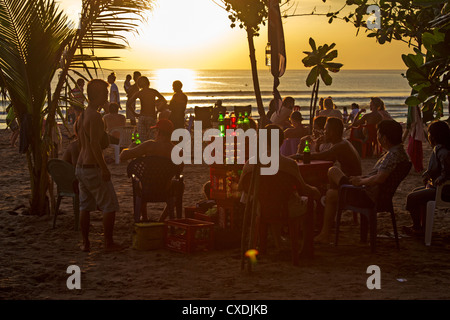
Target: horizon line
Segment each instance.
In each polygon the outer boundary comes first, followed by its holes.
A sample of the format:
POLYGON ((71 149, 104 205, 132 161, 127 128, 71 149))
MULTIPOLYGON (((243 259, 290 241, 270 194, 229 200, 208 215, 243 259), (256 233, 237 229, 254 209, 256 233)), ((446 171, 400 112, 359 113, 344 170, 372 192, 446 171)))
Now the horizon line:
MULTIPOLYGON (((149 71, 152 70, 169 70, 174 69, 172 70, 182 69, 186 70, 209 71, 222 71, 226 70, 233 71, 252 71, 251 69, 247 69, 222 68, 224 69, 216 68, 210 68, 202 69, 183 67, 178 67, 164 68, 166 67, 149 69, 147 68, 110 68, 104 67, 106 68, 100 68, 98 69, 117 70, 145 70, 149 71)), ((338 73, 342 71, 402 71, 406 72, 407 68, 403 69, 398 69, 394 68, 390 69, 389 68, 385 69, 364 69, 352 68, 350 69, 343 69, 338 72, 338 73)), ((287 72, 289 70, 294 71, 307 71, 312 69, 302 68, 304 69, 286 69, 287 72)), ((262 70, 264 69, 258 69, 258 71, 262 70)))

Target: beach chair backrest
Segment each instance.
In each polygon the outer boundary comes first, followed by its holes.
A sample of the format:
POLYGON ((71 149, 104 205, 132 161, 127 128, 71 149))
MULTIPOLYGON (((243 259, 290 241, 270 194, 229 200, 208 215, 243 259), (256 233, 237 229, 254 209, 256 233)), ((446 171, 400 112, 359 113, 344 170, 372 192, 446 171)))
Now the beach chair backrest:
POLYGON ((162 202, 167 200, 170 195, 170 185, 172 180, 178 172, 178 167, 168 158, 156 156, 145 156, 133 160, 128 164, 127 171, 128 177, 132 179, 133 192, 134 196, 139 196, 147 202, 162 202))
POLYGON ((411 170, 412 164, 409 160, 398 164, 394 170, 391 173, 384 183, 380 185, 379 189, 380 191, 378 197, 377 206, 378 212, 387 211, 392 204, 392 199, 400 183, 404 180, 411 170))
POLYGON ((239 115, 239 113, 243 115, 245 115, 245 112, 247 112, 248 116, 251 116, 251 105, 246 105, 248 106, 234 106, 234 111, 236 115, 239 115))
POLYGON ((58 189, 58 193, 64 193, 68 194, 75 193, 74 186, 74 182, 76 179, 75 173, 75 169, 73 165, 61 159, 50 159, 48 162, 48 171, 52 178, 55 182, 58 189))
POLYGON ((212 127, 211 118, 212 120, 212 113, 213 107, 201 107, 195 106, 194 110, 195 118, 196 121, 201 121, 203 129, 212 127))

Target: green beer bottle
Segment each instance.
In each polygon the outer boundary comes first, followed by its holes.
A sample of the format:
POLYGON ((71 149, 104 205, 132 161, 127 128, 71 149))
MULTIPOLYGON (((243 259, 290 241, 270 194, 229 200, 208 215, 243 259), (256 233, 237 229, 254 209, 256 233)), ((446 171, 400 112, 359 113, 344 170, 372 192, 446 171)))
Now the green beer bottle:
POLYGON ((305 147, 303 151, 303 163, 305 164, 309 164, 311 160, 311 154, 308 140, 306 140, 305 143, 305 147))
POLYGON ((139 138, 139 134, 137 131, 136 136, 136 142, 135 140, 136 144, 137 145, 141 144, 141 142, 139 138))

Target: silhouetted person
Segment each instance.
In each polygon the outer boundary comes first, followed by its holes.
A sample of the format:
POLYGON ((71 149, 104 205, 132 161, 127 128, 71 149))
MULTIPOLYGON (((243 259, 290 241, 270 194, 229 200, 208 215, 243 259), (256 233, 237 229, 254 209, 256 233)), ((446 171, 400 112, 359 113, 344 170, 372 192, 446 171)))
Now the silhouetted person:
POLYGON ((90 226, 90 212, 99 209, 103 212, 104 244, 107 251, 115 250, 119 248, 113 241, 113 231, 115 219, 115 212, 119 210, 119 206, 116 194, 111 179, 111 175, 103 156, 101 145, 101 141, 104 131, 104 123, 98 109, 107 102, 108 96, 108 83, 100 79, 94 79, 89 82, 87 88, 87 92, 89 103, 87 107, 80 116, 76 126, 76 130, 80 143, 80 153, 77 162, 76 175, 79 182, 80 200, 80 225, 83 242, 81 249, 86 252, 90 250, 89 232, 90 226))
POLYGON ((137 129, 140 136, 140 140, 144 142, 145 141, 153 138, 151 135, 151 128, 156 124, 157 118, 157 111, 162 110, 167 103, 166 99, 156 90, 150 87, 150 83, 147 77, 141 76, 137 81, 140 90, 136 93, 128 100, 127 105, 131 105, 135 103, 136 99, 139 99, 141 105, 139 114, 133 111, 134 116, 139 118, 137 129))
POLYGON ((126 118, 131 120, 130 121, 131 125, 136 125, 135 110, 136 109, 135 104, 135 100, 131 103, 129 103, 131 98, 134 97, 132 96, 138 92, 139 92, 139 87, 137 83, 137 80, 141 77, 141 73, 138 71, 134 71, 133 76, 134 84, 129 87, 127 91, 127 95, 126 114, 126 118))
POLYGON ((186 95, 182 90, 183 85, 181 81, 177 80, 174 81, 172 86, 174 91, 174 94, 169 104, 169 109, 171 113, 169 117, 173 124, 175 129, 184 128, 185 124, 185 112, 187 104, 188 99, 186 95))

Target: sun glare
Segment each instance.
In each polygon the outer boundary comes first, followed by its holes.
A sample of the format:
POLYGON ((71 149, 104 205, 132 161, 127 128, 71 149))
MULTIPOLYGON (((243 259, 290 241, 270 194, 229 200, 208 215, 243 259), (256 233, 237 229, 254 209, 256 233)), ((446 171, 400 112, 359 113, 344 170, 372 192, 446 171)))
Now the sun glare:
POLYGON ((191 51, 210 47, 212 43, 216 42, 220 43, 220 39, 225 33, 229 32, 227 16, 225 11, 217 6, 211 1, 203 1, 172 0, 168 1, 161 1, 157 3, 154 9, 148 16, 148 20, 142 28, 143 29, 139 39, 145 42, 145 45, 153 50, 176 50, 178 54, 182 54, 191 51))
POLYGON ((162 93, 169 93, 173 92, 172 83, 177 80, 181 81, 183 85, 182 90, 185 92, 191 92, 197 90, 196 81, 197 75, 195 71, 190 69, 177 69, 158 69, 154 71, 154 76, 151 80, 151 86, 156 89, 162 93))

